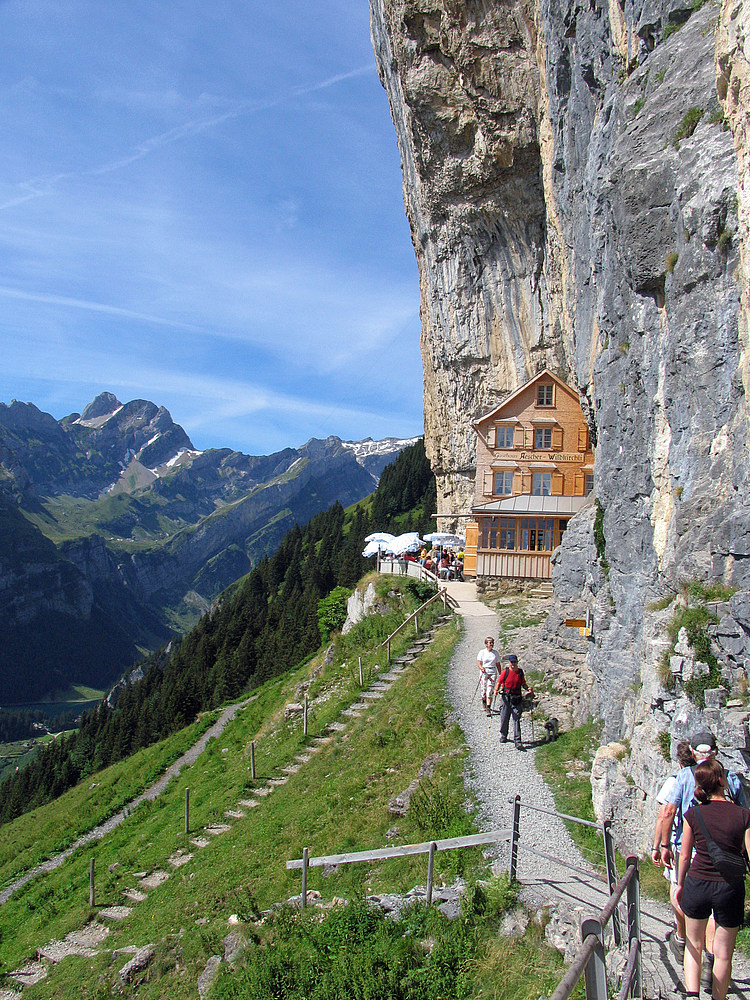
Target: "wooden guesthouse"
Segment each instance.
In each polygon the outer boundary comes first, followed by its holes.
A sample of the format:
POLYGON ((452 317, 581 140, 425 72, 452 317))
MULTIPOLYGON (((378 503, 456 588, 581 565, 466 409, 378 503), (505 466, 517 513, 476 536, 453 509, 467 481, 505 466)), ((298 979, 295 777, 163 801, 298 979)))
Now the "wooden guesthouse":
POLYGON ((571 516, 581 509, 593 489, 594 458, 587 425, 576 392, 546 368, 473 424, 478 436, 475 498, 466 532, 464 571, 465 576, 541 579, 551 578, 551 554, 558 544, 571 516))

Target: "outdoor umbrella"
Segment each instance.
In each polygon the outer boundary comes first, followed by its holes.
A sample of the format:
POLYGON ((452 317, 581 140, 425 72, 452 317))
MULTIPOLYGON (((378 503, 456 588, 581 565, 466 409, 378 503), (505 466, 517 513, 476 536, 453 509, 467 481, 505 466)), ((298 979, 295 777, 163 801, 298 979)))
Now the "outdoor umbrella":
POLYGON ((395 536, 391 533, 385 532, 374 532, 367 536, 364 540, 368 543, 376 542, 385 543, 392 542, 395 536))
POLYGON ((386 544, 385 542, 369 541, 362 553, 362 557, 369 557, 385 550, 386 544))
POLYGON ((456 547, 464 544, 464 539, 456 534, 444 532, 436 532, 425 535, 425 540, 430 542, 439 547, 456 547))
POLYGON ((407 532, 398 536, 388 543, 386 550, 398 555, 409 551, 416 551, 423 543, 417 532, 407 532))

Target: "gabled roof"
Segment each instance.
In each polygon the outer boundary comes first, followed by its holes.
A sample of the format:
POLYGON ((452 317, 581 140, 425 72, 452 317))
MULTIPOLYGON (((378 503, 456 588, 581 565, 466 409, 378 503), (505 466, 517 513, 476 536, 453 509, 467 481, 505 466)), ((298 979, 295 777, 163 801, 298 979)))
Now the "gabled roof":
POLYGON ((557 375, 545 368, 513 392, 502 402, 492 410, 472 422, 472 426, 477 430, 479 425, 490 419, 497 417, 499 413, 515 400, 519 395, 535 383, 544 379, 551 380, 578 400, 578 394, 557 375))

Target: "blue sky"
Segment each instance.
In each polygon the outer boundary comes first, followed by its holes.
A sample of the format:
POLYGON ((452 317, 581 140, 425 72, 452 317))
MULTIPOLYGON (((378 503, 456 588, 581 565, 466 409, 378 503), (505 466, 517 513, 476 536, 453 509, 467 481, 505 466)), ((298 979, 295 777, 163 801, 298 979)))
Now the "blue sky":
POLYGON ((167 407, 199 448, 227 446, 259 455, 331 433, 347 439, 422 433, 418 278, 403 205, 396 139, 371 49, 367 0, 265 3, 254 0, 126 0, 0 0, 0 260, 0 401, 27 400, 58 417, 83 408, 99 391, 112 391, 123 401, 145 397, 167 407))

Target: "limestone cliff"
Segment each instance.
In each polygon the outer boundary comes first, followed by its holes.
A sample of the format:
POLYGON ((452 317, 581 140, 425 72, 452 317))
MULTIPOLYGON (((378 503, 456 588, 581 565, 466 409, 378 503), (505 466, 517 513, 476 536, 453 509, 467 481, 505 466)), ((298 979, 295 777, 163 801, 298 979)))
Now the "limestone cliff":
POLYGON ((438 479, 440 512, 466 511, 470 500, 474 450, 471 421, 546 364, 578 388, 596 446, 595 489, 603 511, 609 576, 587 573, 563 547, 554 569, 562 593, 570 574, 590 581, 577 597, 597 610, 597 633, 587 660, 597 682, 597 704, 611 739, 652 723, 649 699, 658 695, 655 664, 664 651, 663 630, 647 605, 688 579, 717 580, 750 589, 750 518, 747 390, 750 386, 748 300, 750 189, 748 170, 750 75, 747 56, 750 15, 749 0, 692 5, 688 0, 561 0, 516 0, 371 0, 371 29, 380 71, 390 102, 403 164, 405 202, 420 270, 426 442, 438 479))

